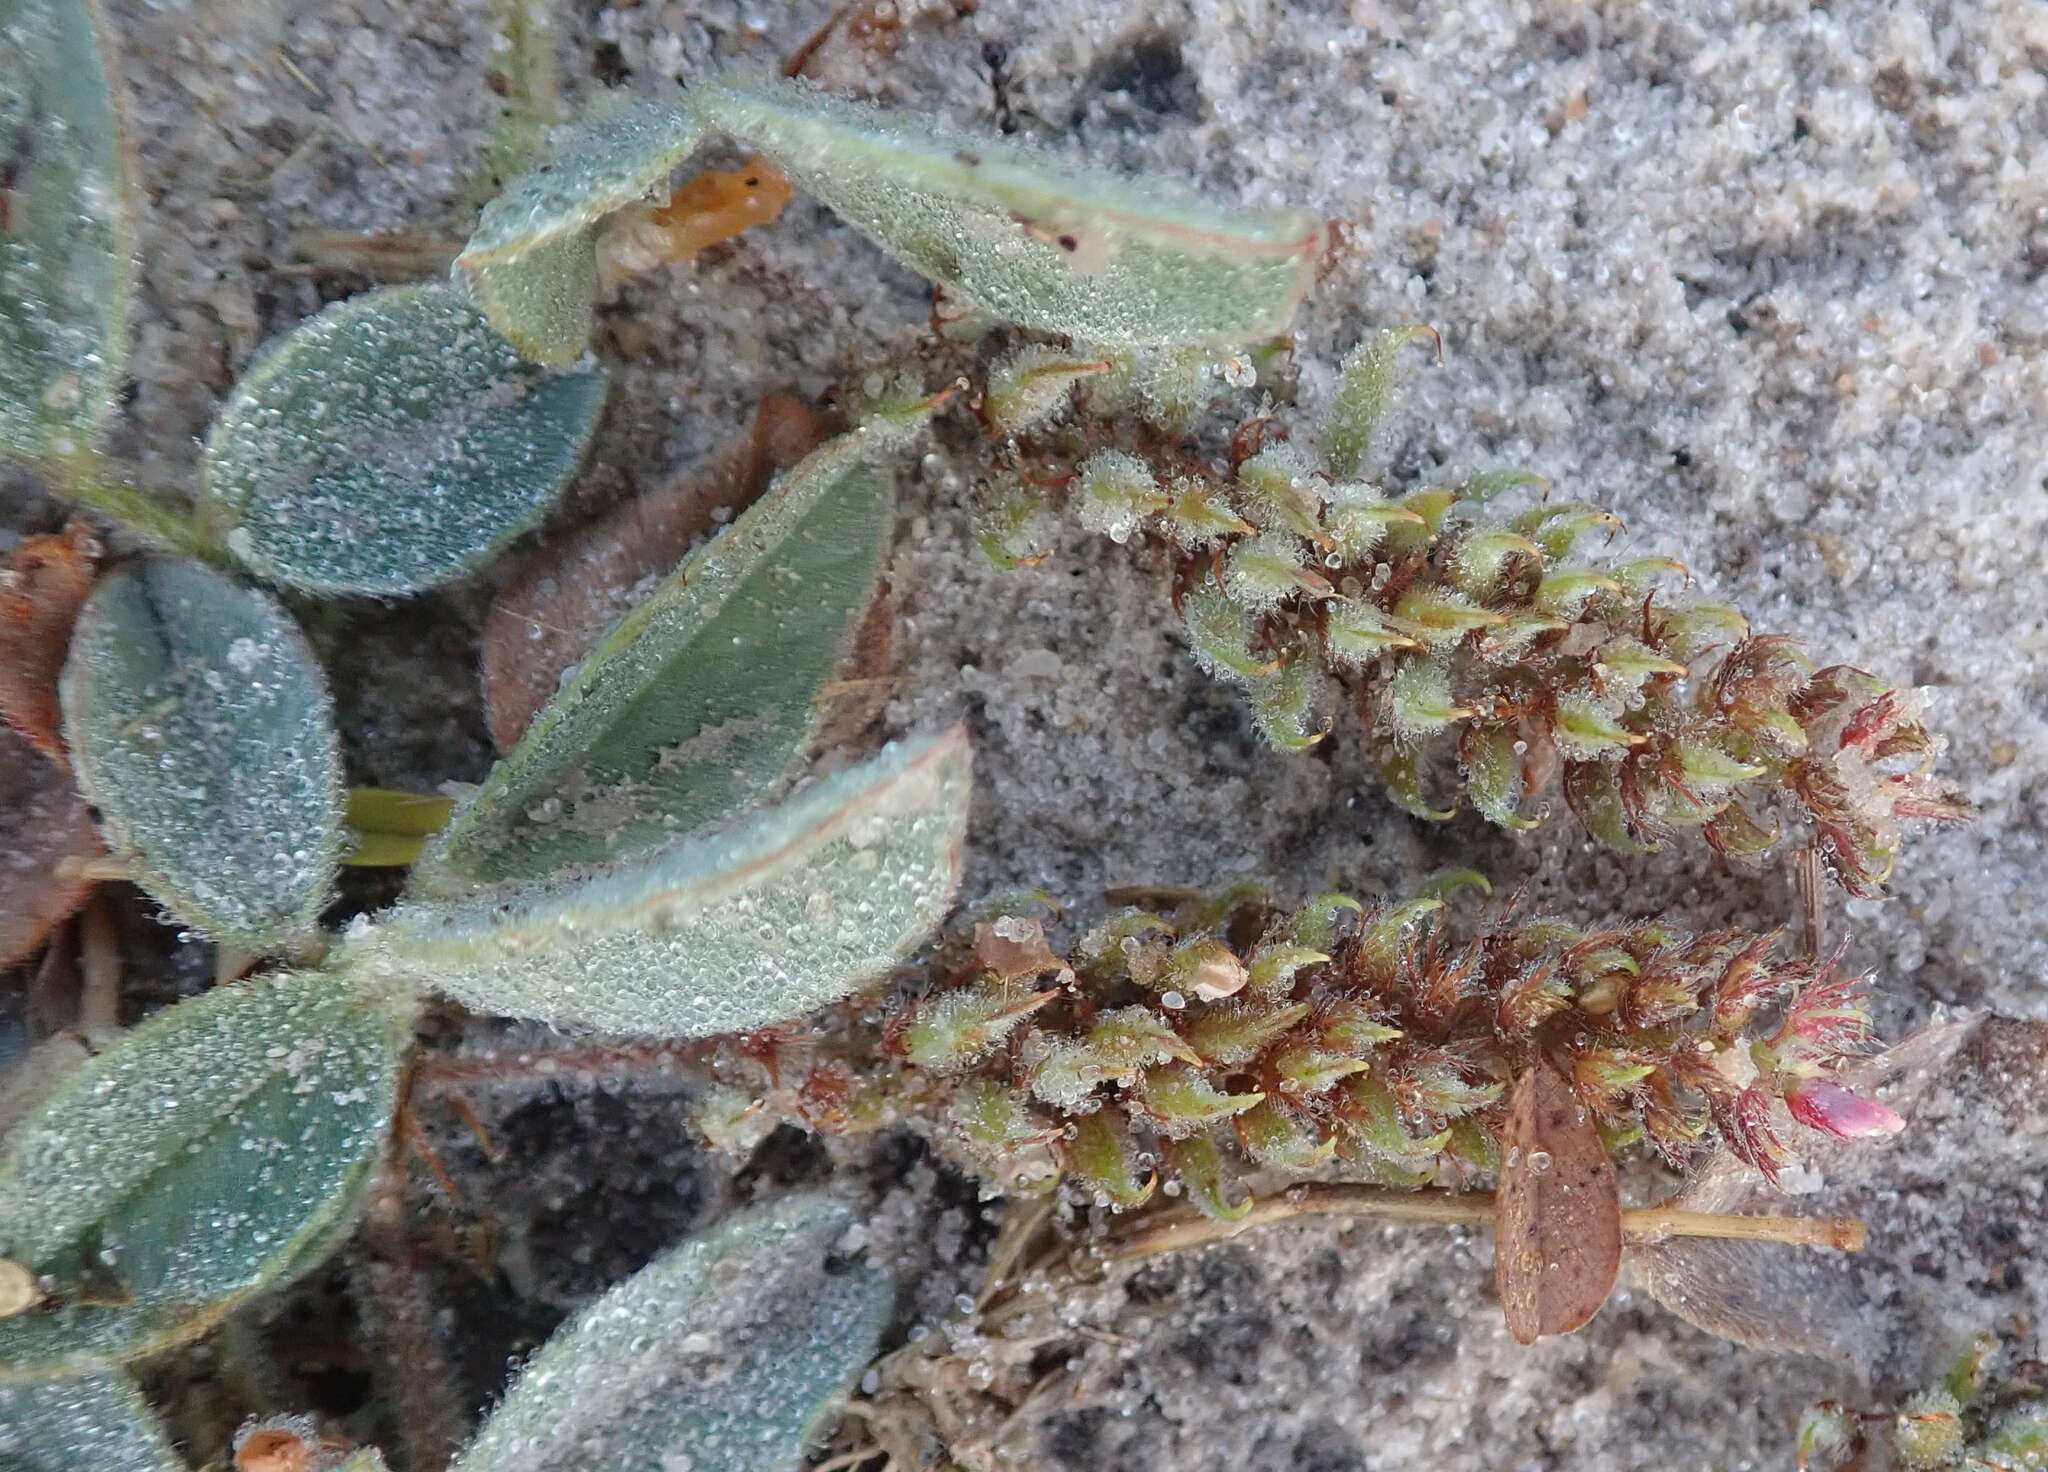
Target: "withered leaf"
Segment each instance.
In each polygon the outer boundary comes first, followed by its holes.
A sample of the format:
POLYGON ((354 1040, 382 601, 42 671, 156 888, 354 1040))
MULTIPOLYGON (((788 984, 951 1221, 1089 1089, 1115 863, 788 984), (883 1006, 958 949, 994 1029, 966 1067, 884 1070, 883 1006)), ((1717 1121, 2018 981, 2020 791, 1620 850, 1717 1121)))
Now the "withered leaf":
MULTIPOLYGON (((1630 1259, 1635 1276, 1652 1296, 1679 1317, 1721 1338, 1761 1348, 1791 1350, 1867 1368, 1871 1346, 1881 1342, 1881 1333, 1861 1299, 1849 1266, 1832 1254, 1770 1242, 1694 1237, 1673 1237, 1631 1244, 1630 1259)), ((1704 1192, 1685 1191, 1670 1204, 1681 1210, 1733 1210, 1739 1214, 1758 1211, 1762 1204, 1745 1195, 1731 1208, 1701 1205, 1720 1196, 1711 1186, 1704 1192)), ((1757 1180, 1755 1173, 1731 1158, 1725 1174, 1757 1180)))
POLYGON ((735 515, 756 500, 777 473, 796 463, 824 438, 824 426, 808 407, 786 394, 765 395, 747 434, 709 473, 688 476, 646 493, 604 519, 534 555, 493 606, 483 639, 483 681, 488 723, 499 749, 510 750, 560 685, 562 675, 591 652, 604 630, 631 608, 643 583, 671 572, 698 538, 718 530, 720 509, 735 515))
POLYGON ((1562 1074, 1545 1060, 1537 1059, 1515 1085, 1501 1142, 1503 1151, 1496 1203, 1496 1282, 1509 1331, 1518 1343, 1528 1344, 1545 1335, 1573 1332, 1591 1320, 1608 1297, 1620 1270, 1622 1217, 1615 1169, 1593 1121, 1562 1074))
POLYGON ((69 646, 72 625, 93 584, 101 543, 91 525, 74 519, 61 534, 25 537, 0 570, 0 715, 44 755, 63 765, 68 760, 62 735, 57 683, 69 646))
POLYGON ((42 755, 10 727, 0 723, 0 969, 31 955, 52 929, 74 912, 92 892, 93 879, 61 873, 64 859, 88 860, 103 853, 89 810, 69 772, 42 755))
POLYGON ((821 753, 855 744, 886 707, 890 685, 889 673, 894 655, 895 603, 886 581, 882 582, 855 632, 841 665, 825 688, 828 712, 813 745, 821 753))
POLYGON ((981 923, 974 926, 972 954, 976 964, 1003 980, 1021 979, 1059 968, 1065 964, 1046 942, 1042 923, 1033 918, 1006 917, 993 923, 981 923))

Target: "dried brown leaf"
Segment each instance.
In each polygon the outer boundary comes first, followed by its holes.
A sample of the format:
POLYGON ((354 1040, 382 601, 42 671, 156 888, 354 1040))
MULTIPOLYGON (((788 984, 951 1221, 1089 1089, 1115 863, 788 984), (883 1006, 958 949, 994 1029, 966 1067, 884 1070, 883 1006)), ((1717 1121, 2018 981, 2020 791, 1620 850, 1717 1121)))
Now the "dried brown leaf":
POLYGON ((530 559, 497 600, 486 626, 483 650, 483 680, 488 722, 499 749, 509 751, 558 688, 563 674, 590 652, 605 629, 631 608, 649 580, 667 575, 682 559, 696 539, 718 531, 721 510, 735 516, 758 498, 778 472, 791 466, 824 438, 825 427, 809 408, 786 394, 765 395, 748 432, 708 473, 690 476, 646 493, 604 519, 545 548, 530 559))
POLYGON ((813 744, 821 752, 855 744, 887 704, 894 650, 895 604, 886 582, 877 591, 852 638, 843 661, 825 690, 828 714, 813 744))
POLYGON ((7 1259, 0 1259, 0 1319, 12 1317, 25 1312, 39 1304, 43 1295, 35 1275, 21 1264, 7 1259))
POLYGON ((38 752, 9 726, 0 725, 0 969, 32 955, 52 930, 81 906, 93 888, 93 879, 66 872, 65 859, 86 861, 103 853, 88 807, 68 771, 38 752))
POLYGON ((93 527, 75 519, 61 534, 26 537, 0 569, 0 714, 38 750, 61 765, 68 762, 56 683, 69 647, 72 624, 93 583, 102 545, 93 527))
POLYGON ((1622 1216, 1614 1165, 1593 1121, 1564 1076, 1545 1060, 1537 1059, 1516 1083, 1502 1137, 1503 1155, 1496 1201, 1496 1282, 1509 1331, 1518 1343, 1528 1344, 1545 1335, 1573 1332, 1591 1320, 1605 1301, 1618 1275, 1622 1241, 1622 1216))
MULTIPOLYGON (((1785 1349, 1863 1365, 1871 1337, 1849 1268, 1835 1256, 1774 1243, 1702 1238, 1674 1238, 1632 1245, 1630 1259, 1637 1276, 1649 1293, 1679 1317, 1719 1337, 1762 1348, 1785 1349)), ((1695 1210, 1689 1192, 1673 1204, 1695 1210)))

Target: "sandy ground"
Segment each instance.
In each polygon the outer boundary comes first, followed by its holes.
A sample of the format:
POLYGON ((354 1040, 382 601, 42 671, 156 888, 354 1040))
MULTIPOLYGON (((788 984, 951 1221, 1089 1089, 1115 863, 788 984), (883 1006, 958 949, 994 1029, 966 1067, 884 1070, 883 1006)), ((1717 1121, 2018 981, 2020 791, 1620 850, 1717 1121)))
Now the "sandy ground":
MULTIPOLYGON (((1317 403, 1338 355, 1369 328, 1421 320, 1444 334, 1443 367, 1417 356, 1386 459, 1402 479, 1518 464, 1623 516, 1629 550, 1673 554, 1757 624, 1921 690, 1980 821, 1912 842, 1886 902, 1832 903, 1854 964, 1878 972, 1893 1037, 1946 1006, 2047 1019, 2048 575, 2048 10, 2035 3, 1282 3, 1278 0, 988 0, 966 7, 901 0, 908 23, 888 55, 831 42, 816 68, 832 88, 990 131, 998 114, 982 48, 1001 43, 1019 134, 1068 157, 1185 179, 1222 200, 1301 205, 1350 221, 1353 245, 1298 322, 1304 403, 1317 403)), ((895 559, 900 675, 884 721, 901 732, 968 718, 980 753, 968 894, 1040 884, 1087 916, 1105 884, 1262 876, 1282 894, 1391 890, 1454 861, 1584 921, 1666 911, 1697 925, 1784 923, 1797 910, 1788 868, 1734 875, 1690 844, 1636 862, 1594 850, 1568 821, 1514 840, 1468 816, 1431 829, 1385 803, 1348 726, 1307 758, 1275 755, 1178 646, 1158 565, 1073 527, 1044 565, 1003 575, 975 551, 967 512, 980 462, 938 449, 905 468, 895 559)), ((1524 1351, 1507 1340, 1492 1300, 1488 1238, 1298 1225, 1155 1266, 1075 1308, 1112 1338, 1087 1342, 1019 1439, 1049 1469, 1789 1467, 1792 1421, 1811 1397, 1864 1394, 1844 1368, 1725 1345, 1626 1289, 1585 1333, 1524 1351)), ((463 232, 491 119, 492 15, 479 0, 120 0, 143 183, 143 280, 122 449, 166 489, 189 484, 198 435, 258 346, 331 298, 418 274, 463 232), (318 232, 407 231, 424 243, 420 264, 339 265, 318 232)), ((764 390, 820 394, 856 366, 910 353, 927 321, 924 287, 822 211, 799 200, 779 225, 630 287, 605 314, 598 348, 617 368, 606 428, 565 520, 664 478, 725 440, 764 390)), ((1892 1387, 1938 1339, 2019 1313, 2042 1323, 2040 1054, 2018 1043, 1963 1063, 1872 1182, 1821 1191, 1872 1216, 1874 1253, 1858 1284, 1891 1315, 1875 1368, 1892 1387)), ((483 1388, 531 1326, 628 1271, 727 1193, 728 1169, 695 1151, 670 1094, 628 1093, 493 1104, 491 1118, 530 1153, 515 1180, 449 1147, 474 1215, 503 1214, 527 1254, 507 1291, 536 1310, 456 1305, 443 1323, 483 1388)), ((336 680, 353 781, 417 786, 479 777, 489 760, 471 670, 489 581, 401 604, 303 610, 336 680)), ((575 3, 556 17, 564 93, 572 105, 608 81, 651 92, 731 64, 766 68, 817 26, 824 3, 575 3)), ((938 1323, 975 1273, 993 1209, 901 1148, 799 1154, 776 1168, 859 1195, 907 1280, 902 1327, 938 1323)), ((15 489, 20 526, 40 530, 54 510, 15 489)))

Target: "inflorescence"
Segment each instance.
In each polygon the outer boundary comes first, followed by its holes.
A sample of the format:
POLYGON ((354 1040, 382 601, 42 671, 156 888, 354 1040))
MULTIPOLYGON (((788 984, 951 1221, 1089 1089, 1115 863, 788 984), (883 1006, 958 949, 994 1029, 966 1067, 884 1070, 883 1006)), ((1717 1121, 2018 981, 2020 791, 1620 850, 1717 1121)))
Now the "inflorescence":
MULTIPOLYGON (((1173 602, 1202 667, 1246 690, 1258 727, 1277 748, 1299 750, 1328 734, 1339 689, 1360 714, 1379 773, 1405 810, 1439 820, 1456 809, 1432 796, 1431 762, 1455 752, 1462 792, 1489 821, 1514 830, 1535 826, 1529 804, 1557 778, 1566 804, 1603 844, 1632 853, 1694 828, 1723 856, 1758 855, 1777 838, 1757 800, 1773 793, 1811 824, 1811 843, 1847 890, 1872 896, 1892 870, 1904 820, 1957 821, 1970 813, 1960 795, 1928 772, 1943 745, 1922 723, 1916 698, 1846 664, 1816 668, 1788 636, 1756 633, 1735 609, 1713 601, 1668 602, 1659 585, 1688 577, 1681 563, 1659 556, 1602 564, 1575 555, 1583 539, 1620 528, 1612 513, 1580 502, 1544 502, 1520 513, 1482 521, 1477 509, 1500 493, 1541 481, 1513 470, 1393 495, 1361 471, 1393 390, 1395 354, 1427 328, 1380 333, 1348 358, 1311 458, 1262 415, 1231 438, 1228 473, 1183 447, 1215 367, 1198 354, 1158 356, 1026 346, 992 370, 978 406, 986 427, 1008 439, 1014 473, 991 494, 982 516, 982 544, 1001 562, 1029 561, 1042 552, 1043 509, 1057 500, 1118 541, 1151 540, 1171 559, 1173 602)), ((1224 381, 1247 381, 1259 366, 1246 358, 1223 366, 1224 381)))
POLYGON ((1091 929, 1067 955, 1051 949, 1040 920, 1006 911, 952 934, 895 1002, 850 1004, 827 1022, 758 1033, 722 1046, 698 1120, 714 1140, 740 1144, 782 1118, 827 1131, 871 1130, 915 1114, 938 1120, 941 1139, 1005 1191, 1032 1193, 1074 1178, 1105 1205, 1139 1206, 1162 1179, 1214 1215, 1229 1212, 1224 1153, 1286 1172, 1310 1172, 1340 1157, 1349 1177, 1399 1186, 1469 1186, 1497 1172, 1506 1093, 1525 1069, 1544 1059, 1566 1077, 1612 1149, 1643 1140, 1675 1165, 1695 1161, 1718 1141, 1775 1181, 1790 1161, 1792 1121, 1842 1137, 1893 1132, 1898 1116, 1842 1086, 1837 1070, 1873 1048, 1862 978, 1840 975, 1832 959, 1779 959, 1777 934, 1686 934, 1656 921, 1591 932, 1558 921, 1500 919, 1468 942, 1454 943, 1443 922, 1444 895, 1462 874, 1401 903, 1372 908, 1334 893, 1287 914, 1250 888, 1215 897, 1151 891, 1091 929))

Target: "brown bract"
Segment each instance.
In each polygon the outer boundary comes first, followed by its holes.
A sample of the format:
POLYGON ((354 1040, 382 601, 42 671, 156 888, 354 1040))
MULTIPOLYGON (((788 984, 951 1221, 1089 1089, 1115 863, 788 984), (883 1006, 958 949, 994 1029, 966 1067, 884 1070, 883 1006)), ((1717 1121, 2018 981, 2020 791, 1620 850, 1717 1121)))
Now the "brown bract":
POLYGON ((236 1437, 234 1448, 234 1472, 319 1472, 345 1463, 351 1450, 346 1443, 320 1433, 310 1417, 286 1416, 243 1429, 236 1437))
POLYGON ((681 561, 695 541, 719 530, 721 510, 735 516, 759 497, 776 474, 792 465, 824 438, 824 425, 808 407, 785 394, 764 396, 748 434, 710 470, 646 493, 604 519, 545 548, 531 558, 498 599, 484 632, 483 692, 492 736, 502 751, 514 745, 559 686, 562 675, 592 651, 603 632, 681 561))
POLYGON ((28 537, 19 544, 0 571, 0 714, 38 750, 61 765, 67 763, 57 685, 77 613, 92 586, 102 546, 92 526, 75 520, 60 534, 28 537))
POLYGON ((1518 1343, 1528 1344, 1545 1335, 1572 1332, 1590 1321, 1605 1301, 1618 1276, 1622 1239, 1622 1215, 1614 1166, 1589 1112, 1582 1106, 1571 1084, 1548 1062, 1538 1058, 1516 1083, 1501 1140, 1503 1151, 1496 1202, 1496 1282, 1509 1331, 1518 1343))
POLYGON ((51 930, 81 906, 93 888, 93 879, 68 873, 64 860, 88 860, 103 853, 88 807, 67 771, 37 751, 10 727, 0 725, 0 969, 33 954, 51 930))
POLYGON ((1065 961, 1047 945, 1041 921, 1013 917, 993 923, 981 923, 974 927, 972 952, 974 961, 987 972, 1003 980, 1017 980, 1064 967, 1065 961))

